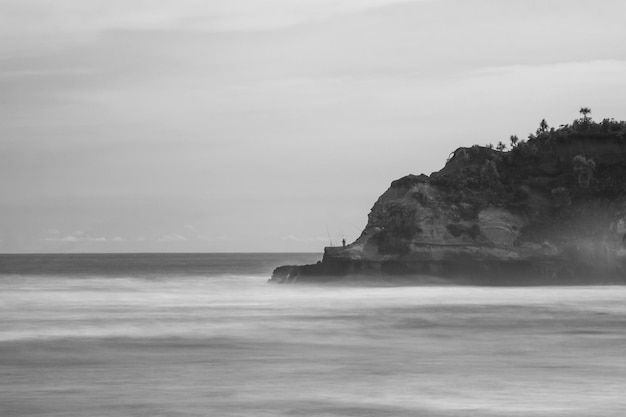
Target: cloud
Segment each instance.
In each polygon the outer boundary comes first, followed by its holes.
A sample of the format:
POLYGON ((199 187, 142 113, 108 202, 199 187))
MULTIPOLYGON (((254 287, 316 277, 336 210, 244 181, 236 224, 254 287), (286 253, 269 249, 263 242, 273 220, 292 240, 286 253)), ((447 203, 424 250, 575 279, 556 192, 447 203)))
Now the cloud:
POLYGON ((175 233, 170 233, 172 234, 166 234, 157 239, 158 242, 177 242, 185 241, 189 240, 185 237, 179 234, 175 233))
POLYGON ((223 235, 215 236, 208 236, 199 234, 197 237, 198 240, 211 242, 220 241, 227 241, 232 240, 232 238, 228 236, 223 235))
POLYGON ((194 225, 187 224, 183 226, 182 234, 187 240, 191 241, 195 240, 209 242, 215 242, 226 241, 231 240, 231 237, 224 235, 211 236, 201 231, 194 225))
POLYGON ((62 237, 53 237, 45 238, 44 240, 51 242, 78 242, 79 240, 77 237, 70 235, 62 237))
POLYGON ((44 77, 73 76, 79 76, 91 74, 94 71, 84 68, 69 68, 47 69, 34 69, 30 68, 18 69, 0 69, 0 81, 8 80, 9 81, 20 78, 35 77, 44 77))
POLYGON ((85 231, 79 230, 74 231, 73 233, 68 235, 62 236, 60 231, 56 229, 49 229, 47 232, 50 236, 44 238, 43 240, 49 242, 73 243, 84 242, 124 242, 127 240, 125 238, 118 236, 112 238, 108 238, 101 236, 93 236, 89 233, 85 231))
POLYGON ((284 241, 301 242, 327 242, 329 238, 325 237, 316 236, 300 237, 292 235, 287 235, 285 236, 281 236, 280 239, 284 241))
POLYGON ((107 238, 103 237, 93 237, 88 235, 86 236, 67 235, 63 237, 49 237, 44 239, 45 241, 52 242, 77 243, 75 242, 107 242, 107 238))
POLYGON ((579 76, 584 76, 591 71, 598 72, 618 72, 623 73, 626 69, 626 60, 611 59, 605 60, 597 60, 575 61, 552 63, 546 63, 534 65, 508 65, 479 68, 470 72, 470 75, 489 78, 501 76, 507 76, 512 74, 523 73, 531 74, 538 73, 554 72, 563 73, 572 73, 579 76))
POLYGON ((142 0, 111 1, 107 0, 57 0, 53 2, 42 0, 3 0, 0 4, 0 34, 44 35, 49 34, 70 36, 74 34, 94 34, 114 30, 184 30, 207 31, 258 30, 282 28, 317 19, 404 2, 416 2, 425 0, 299 0, 295 2, 291 0, 217 0, 208 2, 204 0, 152 0, 148 3, 142 0))

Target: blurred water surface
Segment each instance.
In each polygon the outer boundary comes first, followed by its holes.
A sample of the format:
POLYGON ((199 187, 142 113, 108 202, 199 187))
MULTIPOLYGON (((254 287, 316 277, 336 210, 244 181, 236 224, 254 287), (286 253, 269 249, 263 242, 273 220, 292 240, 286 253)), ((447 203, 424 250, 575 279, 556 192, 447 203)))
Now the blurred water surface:
POLYGON ((274 265, 316 261, 319 254, 147 254, 135 255, 0 255, 0 416, 542 416, 626 416, 626 287, 366 287, 297 285, 287 286, 265 284, 274 265))

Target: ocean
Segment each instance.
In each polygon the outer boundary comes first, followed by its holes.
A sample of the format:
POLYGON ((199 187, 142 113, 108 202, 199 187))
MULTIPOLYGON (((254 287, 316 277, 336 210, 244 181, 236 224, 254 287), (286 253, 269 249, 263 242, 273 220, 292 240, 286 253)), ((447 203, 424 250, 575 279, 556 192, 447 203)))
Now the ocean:
POLYGON ((275 266, 319 261, 320 254, 88 254, 82 255, 0 255, 0 416, 96 417, 101 416, 325 416, 472 416, 595 416, 625 416, 626 410, 626 286, 538 287, 275 285, 265 283, 275 266))

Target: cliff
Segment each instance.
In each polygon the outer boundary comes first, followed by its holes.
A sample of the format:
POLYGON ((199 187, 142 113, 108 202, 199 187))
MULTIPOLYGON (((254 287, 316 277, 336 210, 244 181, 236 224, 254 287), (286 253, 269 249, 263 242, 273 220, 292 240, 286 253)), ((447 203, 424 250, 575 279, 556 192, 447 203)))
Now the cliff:
POLYGON ((395 181, 378 199, 371 210, 366 227, 356 240, 345 247, 326 247, 322 261, 312 265, 278 267, 274 272, 270 282, 329 281, 351 276, 404 277, 416 282, 425 282, 436 276, 458 282, 504 285, 583 283, 626 283, 626 123, 609 119, 595 124, 585 113, 583 118, 551 130, 544 121, 538 130, 524 142, 511 137, 512 149, 476 146, 456 149, 442 170, 430 175, 409 175, 395 181))

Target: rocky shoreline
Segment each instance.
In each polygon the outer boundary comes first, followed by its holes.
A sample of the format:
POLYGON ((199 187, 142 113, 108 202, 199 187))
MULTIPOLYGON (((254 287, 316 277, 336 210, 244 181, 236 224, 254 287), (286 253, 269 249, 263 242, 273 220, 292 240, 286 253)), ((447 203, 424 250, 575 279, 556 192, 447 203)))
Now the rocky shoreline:
POLYGON ((409 175, 393 182, 372 207, 365 229, 354 242, 342 247, 326 247, 321 262, 310 265, 286 265, 275 269, 270 282, 281 283, 308 282, 331 282, 353 277, 402 277, 412 283, 430 282, 434 277, 457 283, 499 285, 626 284, 626 123, 612 120, 595 123, 586 117, 557 129, 549 129, 545 123, 526 141, 512 141, 512 150, 475 146, 457 149, 441 171, 429 175, 409 175))

